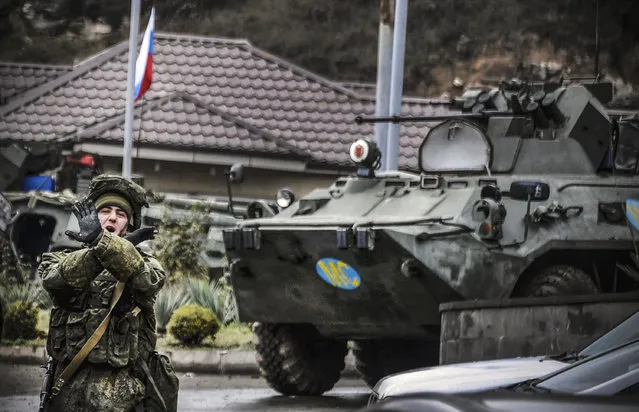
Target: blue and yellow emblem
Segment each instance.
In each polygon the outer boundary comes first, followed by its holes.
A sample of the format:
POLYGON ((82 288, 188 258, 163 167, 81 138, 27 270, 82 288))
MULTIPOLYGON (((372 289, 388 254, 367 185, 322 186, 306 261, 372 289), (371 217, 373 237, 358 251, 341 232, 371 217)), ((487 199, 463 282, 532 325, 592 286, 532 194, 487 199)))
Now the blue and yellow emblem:
POLYGON ((626 215, 629 221, 635 229, 639 230, 639 201, 631 199, 626 199, 626 215))
POLYGON ((344 262, 333 258, 321 258, 316 265, 316 272, 325 282, 340 289, 351 290, 358 288, 361 283, 361 279, 356 270, 344 262))

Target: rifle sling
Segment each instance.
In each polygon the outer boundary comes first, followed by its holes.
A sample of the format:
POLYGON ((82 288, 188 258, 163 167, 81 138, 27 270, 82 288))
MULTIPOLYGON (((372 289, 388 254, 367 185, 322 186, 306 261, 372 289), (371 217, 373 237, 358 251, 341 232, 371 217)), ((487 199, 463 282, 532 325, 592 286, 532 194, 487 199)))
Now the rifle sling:
POLYGON ((113 310, 123 293, 125 286, 124 282, 118 281, 116 285, 114 293, 111 300, 109 312, 107 314, 91 336, 62 372, 54 384, 52 391, 52 396, 58 395, 62 387, 73 375, 91 351, 100 340, 104 334, 107 328, 113 310))
POLYGON ((156 384, 152 374, 148 366, 144 360, 140 358, 140 363, 144 371, 147 376, 149 384, 151 385, 162 406, 163 410, 163 411, 167 411, 167 409, 166 404, 162 395, 156 384))

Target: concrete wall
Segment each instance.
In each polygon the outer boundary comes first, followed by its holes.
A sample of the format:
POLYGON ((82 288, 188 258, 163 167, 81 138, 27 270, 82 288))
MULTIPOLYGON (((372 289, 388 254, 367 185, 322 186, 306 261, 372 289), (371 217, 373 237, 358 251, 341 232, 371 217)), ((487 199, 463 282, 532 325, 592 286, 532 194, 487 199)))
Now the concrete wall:
MULTIPOLYGON (((224 173, 229 166, 222 166, 174 162, 139 159, 132 159, 132 173, 143 175, 145 187, 156 192, 169 192, 226 196, 227 188, 224 173)), ((232 186, 233 197, 254 197, 274 199, 278 189, 285 187, 291 188, 298 198, 306 194, 315 188, 328 186, 334 181, 337 175, 324 175, 245 168, 244 184, 232 186)), ((121 159, 103 157, 105 172, 121 173, 121 159)))
MULTIPOLYGON (((569 351, 580 350, 611 329, 639 309, 638 294, 633 298, 606 299, 599 302, 590 302, 511 307, 461 308, 457 310, 443 310, 442 321, 440 356, 440 364, 556 354, 569 351)), ((534 298, 538 300, 553 298, 534 298)))

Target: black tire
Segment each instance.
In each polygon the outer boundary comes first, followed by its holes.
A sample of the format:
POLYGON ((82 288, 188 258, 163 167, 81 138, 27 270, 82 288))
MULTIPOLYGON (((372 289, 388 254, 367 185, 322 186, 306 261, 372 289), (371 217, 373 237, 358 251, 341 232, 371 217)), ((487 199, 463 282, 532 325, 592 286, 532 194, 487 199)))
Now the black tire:
POLYGON ((535 297, 558 296, 589 294, 595 294, 600 292, 590 276, 582 270, 573 266, 567 265, 556 265, 545 268, 532 277, 523 287, 517 295, 521 297, 535 297))
POLYGON ((371 389, 380 379, 388 375, 412 369, 439 365, 439 342, 422 340, 367 340, 365 341, 356 341, 353 348, 353 352, 356 362, 356 367, 362 378, 371 389))
POLYGON ((324 337, 311 325, 265 324, 255 324, 254 329, 256 340, 256 357, 262 375, 272 388, 285 395, 295 395, 318 396, 331 389, 340 378, 345 365, 345 357, 348 351, 347 342, 324 337))

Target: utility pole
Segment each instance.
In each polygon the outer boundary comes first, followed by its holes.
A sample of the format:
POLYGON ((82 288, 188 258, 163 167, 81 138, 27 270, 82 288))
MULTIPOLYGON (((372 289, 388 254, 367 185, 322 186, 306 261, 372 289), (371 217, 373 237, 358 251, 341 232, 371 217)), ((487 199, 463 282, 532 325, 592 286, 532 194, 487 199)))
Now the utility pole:
POLYGON ((598 81, 599 79, 599 0, 596 0, 595 25, 595 75, 598 81))
MULTIPOLYGON (((404 62, 406 30, 408 0, 396 0, 392 57, 392 67, 390 97, 390 105, 389 112, 391 116, 396 115, 401 115, 402 96, 403 92, 404 62)), ((400 123, 391 123, 388 127, 388 133, 385 165, 386 165, 385 171, 393 171, 398 169, 398 160, 400 127, 400 123)))
POLYGON ((132 140, 133 118, 134 101, 135 79, 135 70, 137 51, 138 32, 140 8, 140 0, 132 0, 131 5, 129 48, 128 64, 127 87, 125 117, 124 144, 123 152, 122 175, 126 178, 131 178, 131 162, 132 140))
MULTIPOLYGON (((376 93, 376 102, 375 113, 376 117, 388 117, 389 113, 389 106, 390 88, 393 36, 393 0, 380 0, 380 15, 378 45, 378 61, 376 93)), ((380 167, 382 171, 386 170, 385 161, 387 152, 388 140, 388 123, 379 122, 375 124, 375 140, 380 150, 382 157, 382 161, 380 167)))

